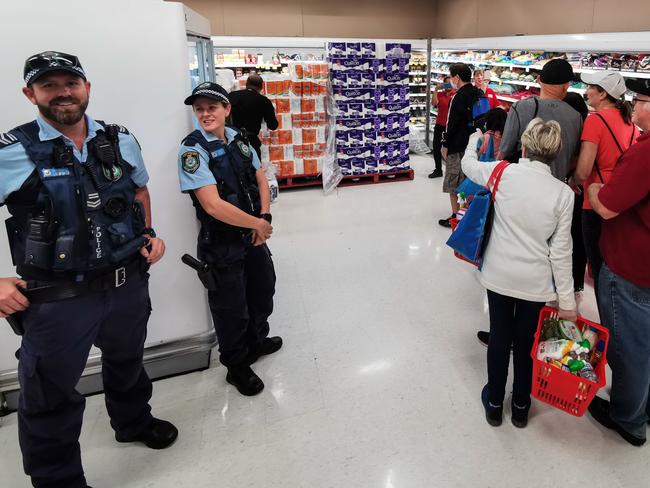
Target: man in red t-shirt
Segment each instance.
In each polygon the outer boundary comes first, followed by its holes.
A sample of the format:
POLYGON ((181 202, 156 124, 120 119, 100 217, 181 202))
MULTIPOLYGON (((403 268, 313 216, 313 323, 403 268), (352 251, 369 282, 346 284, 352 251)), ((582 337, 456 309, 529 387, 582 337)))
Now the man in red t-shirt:
POLYGON ((605 264, 600 271, 599 290, 601 320, 610 331, 610 343, 607 353, 612 372, 611 403, 596 396, 588 410, 600 424, 617 431, 628 443, 638 446, 645 444, 647 423, 650 417, 649 395, 650 391, 650 80, 627 80, 627 87, 636 93, 633 122, 646 132, 622 156, 606 184, 594 183, 588 188, 588 198, 593 209, 604 219, 600 245, 605 264))
POLYGON ((443 177, 442 166, 442 156, 441 152, 442 146, 442 137, 447 124, 449 108, 451 101, 455 92, 451 85, 449 76, 445 76, 442 84, 436 84, 435 89, 432 95, 432 107, 437 108, 436 122, 434 126, 433 137, 432 150, 435 163, 435 168, 433 172, 429 174, 429 178, 443 177))

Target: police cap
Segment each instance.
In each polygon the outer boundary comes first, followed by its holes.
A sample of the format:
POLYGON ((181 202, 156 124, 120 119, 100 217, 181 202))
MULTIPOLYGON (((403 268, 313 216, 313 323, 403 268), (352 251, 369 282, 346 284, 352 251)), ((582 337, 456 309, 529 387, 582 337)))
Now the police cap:
POLYGON ((207 97, 223 103, 230 104, 227 91, 223 87, 216 83, 209 82, 205 82, 200 84, 193 90, 191 95, 184 100, 185 105, 192 105, 195 99, 199 97, 207 97))
POLYGON ((57 71, 66 71, 81 77, 85 82, 86 78, 85 73, 77 57, 66 53, 51 51, 46 51, 29 57, 25 62, 24 69, 24 78, 26 85, 30 85, 43 75, 50 72, 57 71))

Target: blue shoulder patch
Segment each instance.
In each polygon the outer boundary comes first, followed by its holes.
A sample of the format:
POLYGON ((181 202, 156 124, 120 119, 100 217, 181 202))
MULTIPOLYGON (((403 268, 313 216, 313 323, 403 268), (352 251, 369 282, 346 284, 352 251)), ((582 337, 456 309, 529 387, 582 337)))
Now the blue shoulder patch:
POLYGON ((17 138, 13 135, 10 133, 0 133, 0 148, 6 147, 15 144, 19 142, 17 138))

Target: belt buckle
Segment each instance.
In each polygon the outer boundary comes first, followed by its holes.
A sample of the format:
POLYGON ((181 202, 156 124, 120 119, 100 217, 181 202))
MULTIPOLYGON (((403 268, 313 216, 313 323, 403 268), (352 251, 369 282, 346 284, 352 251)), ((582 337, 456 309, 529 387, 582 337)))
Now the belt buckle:
POLYGON ((126 282, 126 269, 125 267, 122 267, 115 269, 115 288, 117 288, 125 284, 126 282))

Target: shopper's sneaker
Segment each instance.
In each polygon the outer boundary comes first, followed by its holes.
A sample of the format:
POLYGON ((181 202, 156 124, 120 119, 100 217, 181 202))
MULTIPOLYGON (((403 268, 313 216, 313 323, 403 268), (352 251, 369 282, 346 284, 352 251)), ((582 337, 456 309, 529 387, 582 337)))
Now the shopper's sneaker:
POLYGON ((430 179, 441 177, 443 176, 443 173, 441 169, 435 169, 433 172, 428 175, 428 178, 432 178, 430 179))
POLYGON ((450 222, 454 217, 453 213, 449 218, 445 219, 441 219, 438 221, 439 225, 440 225, 447 228, 451 228, 451 222, 450 222))
POLYGON ((153 418, 147 428, 137 435, 132 437, 126 437, 116 433, 115 436, 116 441, 121 443, 140 442, 144 443, 148 447, 157 450, 164 449, 172 445, 176 440, 178 436, 178 431, 176 427, 168 421, 153 418))
POLYGON ((477 334, 477 338, 481 344, 487 347, 489 342, 490 333, 486 331, 478 331, 477 334))
POLYGON ((481 399, 485 410, 486 418, 487 422, 492 426, 496 427, 502 425, 503 405, 495 406, 489 402, 489 394, 488 385, 486 384, 483 388, 481 395, 481 399))
POLYGON ((259 347, 254 349, 252 347, 249 351, 248 358, 248 365, 255 363, 261 356, 272 354, 278 351, 282 347, 283 343, 282 338, 278 336, 268 337, 264 339, 259 347))
POLYGON ((226 381, 236 387, 241 394, 247 396, 253 396, 259 394, 264 389, 264 385, 262 381, 253 371, 248 364, 240 364, 240 365, 228 367, 228 372, 226 377, 226 381))
POLYGON ((599 423, 605 427, 616 431, 624 440, 633 445, 639 447, 645 444, 646 439, 637 437, 631 434, 624 429, 611 419, 610 414, 610 403, 602 398, 596 396, 589 406, 588 409, 592 417, 599 423))
POLYGON ((511 420, 513 425, 518 428, 526 428, 528 421, 528 417, 531 404, 530 405, 530 401, 527 406, 520 406, 516 404, 513 399, 511 403, 511 420))

